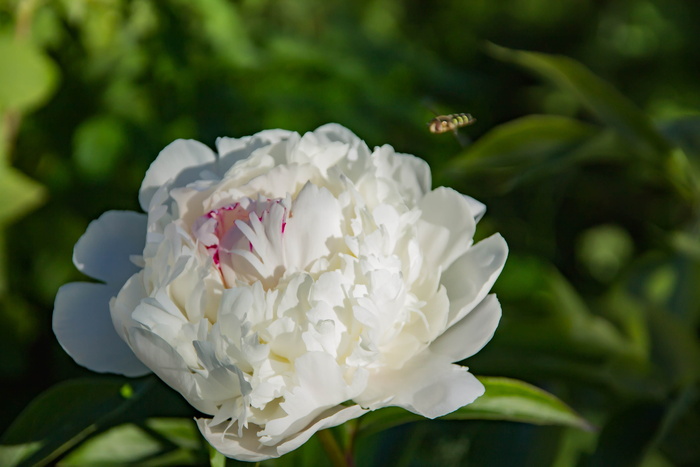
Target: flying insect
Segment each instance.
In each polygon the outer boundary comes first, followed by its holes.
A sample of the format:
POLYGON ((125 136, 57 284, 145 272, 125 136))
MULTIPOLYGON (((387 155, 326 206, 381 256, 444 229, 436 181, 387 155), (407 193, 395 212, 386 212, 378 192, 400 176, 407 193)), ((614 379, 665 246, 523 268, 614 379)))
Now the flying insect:
POLYGON ((434 134, 439 134, 451 131, 456 134, 459 128, 473 124, 476 120, 471 114, 465 113, 456 113, 458 114, 442 115, 437 116, 428 123, 430 132, 434 134))

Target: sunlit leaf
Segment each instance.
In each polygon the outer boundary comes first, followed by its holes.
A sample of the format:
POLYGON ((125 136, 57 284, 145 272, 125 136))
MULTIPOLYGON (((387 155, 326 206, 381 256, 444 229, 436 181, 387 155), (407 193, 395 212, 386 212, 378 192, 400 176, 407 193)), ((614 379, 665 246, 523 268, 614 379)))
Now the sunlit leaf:
POLYGON ((479 377, 480 381, 485 385, 486 393, 474 402, 442 418, 455 420, 478 419, 504 420, 547 425, 557 425, 568 426, 585 429, 592 429, 591 425, 566 404, 555 396, 541 389, 527 383, 514 379, 498 377, 479 377))
POLYGON ((58 76, 58 69, 48 57, 28 43, 15 41, 6 36, 0 36, 0 111, 7 109, 22 110, 28 110, 41 104, 50 96, 55 87, 58 76))
MULTIPOLYGON (((486 389, 485 394, 470 404, 440 418, 446 420, 499 420, 546 425, 559 425, 587 429, 593 429, 590 424, 567 405, 555 396, 543 390, 524 382, 508 378, 494 377, 478 377, 486 389)), ((400 408, 390 407, 366 414, 361 420, 359 435, 367 435, 406 423, 423 420, 424 418, 400 408)))
POLYGON ((568 57, 533 52, 519 51, 489 44, 488 49, 495 57, 518 64, 541 75, 573 93, 604 123, 616 129, 633 144, 660 154, 666 154, 671 148, 669 143, 653 126, 647 116, 609 84, 597 76, 580 63, 568 57))
POLYGON ((26 214, 43 202, 46 196, 46 191, 44 187, 12 167, 0 166, 0 226, 9 224, 14 220, 26 214))
POLYGON ((88 440, 61 461, 61 466, 126 465, 128 464, 173 466, 200 465, 202 459, 196 454, 202 447, 202 439, 192 419, 148 419, 144 425, 125 424, 112 428, 101 434, 88 440))

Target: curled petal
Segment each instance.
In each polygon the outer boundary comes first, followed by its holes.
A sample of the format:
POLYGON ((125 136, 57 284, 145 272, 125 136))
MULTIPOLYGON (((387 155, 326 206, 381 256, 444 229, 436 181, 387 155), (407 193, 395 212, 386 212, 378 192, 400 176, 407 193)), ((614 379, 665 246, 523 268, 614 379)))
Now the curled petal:
POLYGON ((484 393, 484 386, 464 367, 450 363, 444 356, 425 351, 406 364, 403 368, 372 375, 368 384, 368 391, 360 398, 355 398, 356 402, 373 410, 387 406, 398 406, 417 414, 431 419, 448 414, 472 402, 484 393), (386 395, 393 396, 386 399, 386 395))
POLYGON ((201 173, 207 170, 217 172, 216 165, 217 158, 215 153, 207 146, 195 140, 184 140, 180 139, 173 142, 163 149, 147 171, 139 192, 139 201, 143 210, 148 212, 151 199, 157 190, 162 186, 172 183, 172 188, 184 186, 201 178, 201 173))
POLYGON ((129 347, 118 335, 113 326, 108 305, 110 298, 119 290, 104 284, 88 283, 71 283, 63 286, 58 290, 53 313, 53 330, 61 346, 77 363, 93 371, 115 373, 133 377, 147 374, 151 371, 140 362, 129 347))
POLYGON ((457 362, 465 359, 475 354, 488 343, 494 334, 501 317, 501 307, 495 295, 491 293, 481 303, 434 341, 430 347, 431 352, 449 357, 451 362, 457 362))
POLYGON ((298 448, 307 441, 317 432, 324 429, 339 425, 349 420, 359 417, 368 412, 357 405, 346 407, 338 406, 325 411, 306 427, 278 444, 272 445, 261 445, 257 432, 262 429, 256 425, 249 425, 243 432, 243 436, 238 438, 237 427, 227 429, 228 424, 222 423, 212 427, 211 419, 197 419, 197 424, 202 434, 213 447, 226 456, 244 461, 255 462, 278 457, 298 448))
POLYGON ((468 203, 470 207, 471 212, 474 217, 475 222, 478 222, 482 218, 486 211, 486 206, 479 201, 467 195, 463 195, 465 199, 468 203))
POLYGON ((73 253, 73 261, 77 268, 85 274, 113 285, 120 286, 132 275, 140 269, 130 261, 130 256, 142 254, 145 244, 147 219, 145 215, 129 211, 108 211, 96 220, 91 222, 86 231, 76 244, 73 253))
POLYGON ((450 309, 447 327, 451 326, 462 318, 484 299, 500 274, 507 258, 508 250, 507 244, 500 234, 495 234, 477 243, 461 257, 456 260, 442 275, 441 283, 446 287, 450 303, 450 309))

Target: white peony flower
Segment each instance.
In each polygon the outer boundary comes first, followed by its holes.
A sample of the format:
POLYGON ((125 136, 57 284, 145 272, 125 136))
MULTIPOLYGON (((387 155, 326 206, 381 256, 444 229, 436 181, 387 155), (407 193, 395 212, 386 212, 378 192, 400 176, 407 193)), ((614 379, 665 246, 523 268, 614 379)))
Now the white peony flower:
POLYGON ((63 348, 80 364, 96 371, 138 376, 152 371, 181 394, 198 410, 211 417, 196 420, 205 438, 224 455, 249 462, 277 457, 300 446, 318 430, 335 426, 380 407, 399 406, 428 418, 440 417, 472 402, 484 392, 483 386, 465 367, 455 364, 479 351, 491 339, 502 313, 495 295, 487 295, 503 266, 508 246, 498 233, 473 245, 474 226, 486 209, 482 204, 449 188, 432 189, 428 164, 411 155, 398 154, 388 145, 370 151, 364 142, 342 126, 330 124, 304 135, 280 130, 265 131, 249 137, 217 139, 218 155, 200 142, 177 140, 163 150, 147 172, 138 197, 146 215, 112 210, 93 222, 75 246, 74 262, 81 271, 105 283, 71 283, 60 288, 56 300, 52 326, 63 348))

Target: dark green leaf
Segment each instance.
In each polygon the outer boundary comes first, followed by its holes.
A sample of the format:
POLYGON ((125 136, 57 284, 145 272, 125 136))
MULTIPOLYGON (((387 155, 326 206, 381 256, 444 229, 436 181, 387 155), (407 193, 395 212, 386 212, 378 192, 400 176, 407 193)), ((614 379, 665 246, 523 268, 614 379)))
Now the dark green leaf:
POLYGON ((668 139, 680 147, 689 155, 696 165, 700 165, 700 116, 695 115, 658 123, 660 132, 668 139))
POLYGON ((499 126, 490 131, 453 160, 447 168, 450 178, 467 176, 475 178, 487 177, 490 185, 498 185, 501 192, 508 191, 528 177, 558 168, 575 161, 578 149, 596 133, 596 129, 592 126, 570 118, 558 116, 534 115, 517 119, 499 126))
POLYGON ((0 442, 0 465, 6 466, 23 465, 45 465, 78 444, 92 434, 109 427, 128 409, 138 402, 148 390, 153 383, 152 379, 141 380, 130 383, 134 386, 133 394, 127 398, 128 393, 123 390, 127 380, 95 378, 68 381, 55 386, 40 395, 24 410, 4 434, 0 442))
POLYGON ((663 405, 649 403, 645 403, 624 409, 614 415, 606 424, 601 432, 596 451, 584 465, 592 467, 603 466, 635 467, 639 465, 655 434, 661 423, 664 413, 663 405))
POLYGON ((487 49, 497 58, 515 63, 539 74, 565 89, 573 93, 604 123, 614 128, 629 141, 640 148, 666 155, 672 148, 669 143, 652 125, 648 117, 609 84, 597 76, 580 63, 570 58, 533 52, 518 51, 490 44, 487 49))

